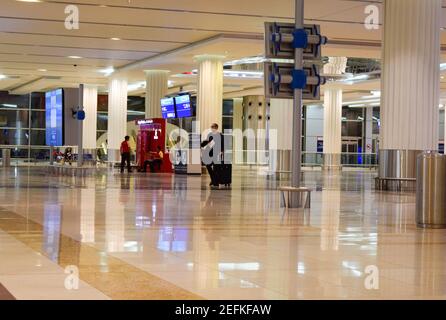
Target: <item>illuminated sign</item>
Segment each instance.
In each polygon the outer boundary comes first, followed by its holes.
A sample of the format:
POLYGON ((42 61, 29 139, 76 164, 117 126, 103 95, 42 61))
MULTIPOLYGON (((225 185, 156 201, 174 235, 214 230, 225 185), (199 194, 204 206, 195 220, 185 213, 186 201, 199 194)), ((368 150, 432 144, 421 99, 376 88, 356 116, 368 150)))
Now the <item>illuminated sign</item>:
POLYGON ((191 100, 189 95, 183 95, 175 97, 175 102, 177 114, 178 118, 192 117, 193 115, 192 109, 191 106, 191 100))
POLYGON ((175 107, 174 98, 166 98, 161 100, 162 118, 167 119, 175 118, 176 116, 175 107))
POLYGON ((63 146, 64 142, 63 135, 64 130, 63 125, 64 124, 63 117, 63 89, 59 89, 54 91, 48 92, 45 95, 46 122, 46 145, 51 146, 63 146))
POLYGON ((136 120, 136 124, 138 125, 151 124, 153 123, 153 120, 151 119, 146 119, 142 120, 136 120))

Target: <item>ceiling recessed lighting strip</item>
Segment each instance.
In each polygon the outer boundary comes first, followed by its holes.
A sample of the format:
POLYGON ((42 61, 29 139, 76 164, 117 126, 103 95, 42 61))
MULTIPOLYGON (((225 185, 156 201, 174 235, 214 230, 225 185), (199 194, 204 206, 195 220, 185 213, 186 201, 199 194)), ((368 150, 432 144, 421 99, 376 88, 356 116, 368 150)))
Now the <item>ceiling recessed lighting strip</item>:
MULTIPOLYGON (((264 75, 265 74, 261 71, 255 71, 235 70, 225 70, 223 71, 224 77, 231 78, 253 79, 262 79, 264 75)), ((193 77, 197 76, 198 72, 198 70, 191 70, 193 71, 174 75, 174 77, 193 77)))
POLYGON ((107 67, 109 68, 99 70, 99 72, 105 74, 103 75, 108 76, 115 72, 115 71, 114 67, 107 67))

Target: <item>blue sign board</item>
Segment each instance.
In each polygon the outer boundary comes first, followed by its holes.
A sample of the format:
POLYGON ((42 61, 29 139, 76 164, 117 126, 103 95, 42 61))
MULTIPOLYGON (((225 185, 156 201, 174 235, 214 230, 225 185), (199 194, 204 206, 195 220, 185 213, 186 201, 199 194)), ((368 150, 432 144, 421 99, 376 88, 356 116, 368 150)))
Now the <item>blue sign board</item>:
POLYGON ((59 89, 49 92, 47 92, 45 96, 46 102, 45 106, 46 110, 46 146, 63 146, 64 143, 63 138, 63 89, 59 89))
POLYGON ((193 112, 191 106, 191 100, 189 95, 183 95, 175 97, 175 100, 177 115, 178 118, 192 117, 193 116, 193 112))
POLYGON ((174 118, 176 117, 175 108, 174 98, 164 98, 166 99, 161 99, 162 117, 165 119, 169 119, 174 118))

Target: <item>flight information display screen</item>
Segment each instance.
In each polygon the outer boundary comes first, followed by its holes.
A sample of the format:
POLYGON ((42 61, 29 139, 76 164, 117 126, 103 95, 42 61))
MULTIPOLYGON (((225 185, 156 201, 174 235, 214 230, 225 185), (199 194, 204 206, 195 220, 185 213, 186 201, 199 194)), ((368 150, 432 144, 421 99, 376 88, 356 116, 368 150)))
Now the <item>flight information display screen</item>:
POLYGON ((193 111, 191 105, 191 99, 189 95, 183 95, 175 97, 175 100, 177 115, 178 118, 192 117, 193 115, 193 111))
POLYGON ((64 143, 63 138, 63 134, 64 130, 63 125, 63 88, 45 93, 46 124, 46 146, 63 146, 64 143))
POLYGON ((175 118, 176 116, 175 109, 175 105, 174 98, 163 98, 165 99, 161 99, 162 118, 167 119, 175 118))

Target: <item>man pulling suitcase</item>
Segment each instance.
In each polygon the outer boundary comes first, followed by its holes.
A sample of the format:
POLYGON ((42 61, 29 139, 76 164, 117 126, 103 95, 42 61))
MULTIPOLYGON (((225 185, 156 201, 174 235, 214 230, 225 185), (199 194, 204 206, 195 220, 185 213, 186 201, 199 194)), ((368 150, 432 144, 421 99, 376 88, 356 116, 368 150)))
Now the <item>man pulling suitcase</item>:
POLYGON ((208 134, 207 139, 202 142, 201 146, 203 149, 203 163, 205 164, 209 174, 211 181, 210 185, 212 189, 218 189, 221 184, 226 186, 230 186, 232 177, 232 168, 229 164, 224 164, 224 141, 223 136, 218 130, 218 124, 214 123, 211 126, 211 132, 208 134))

